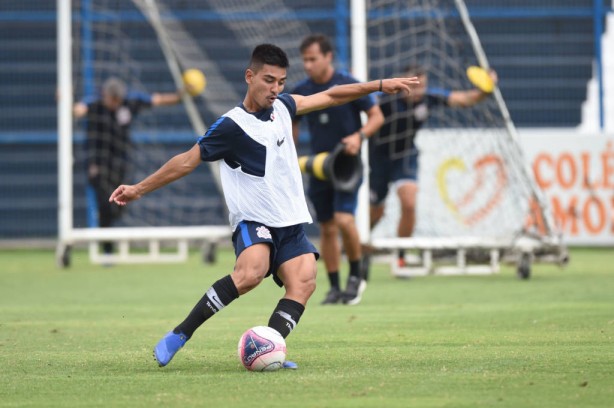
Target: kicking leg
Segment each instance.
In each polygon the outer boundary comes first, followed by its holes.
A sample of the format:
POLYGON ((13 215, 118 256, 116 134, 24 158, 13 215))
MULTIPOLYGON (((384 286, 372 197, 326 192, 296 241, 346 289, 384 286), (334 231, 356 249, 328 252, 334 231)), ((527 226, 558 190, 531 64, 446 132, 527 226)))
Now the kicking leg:
MULTIPOLYGON (((278 303, 269 320, 268 326, 276 330, 285 338, 288 336, 298 323, 305 309, 307 302, 315 290, 316 284, 316 260, 314 254, 310 253, 298 256, 283 263, 278 270, 277 275, 283 283, 286 290, 285 295, 278 303)), ((296 364, 287 360, 283 368, 297 368, 296 364)))
POLYGON ((161 367, 167 365, 175 355, 191 337, 198 327, 234 300, 257 286, 263 279, 269 268, 269 262, 270 248, 268 244, 256 244, 247 248, 239 255, 233 273, 220 279, 213 284, 195 306, 183 322, 179 324, 176 328, 165 335, 158 343, 154 349, 154 356, 161 367))

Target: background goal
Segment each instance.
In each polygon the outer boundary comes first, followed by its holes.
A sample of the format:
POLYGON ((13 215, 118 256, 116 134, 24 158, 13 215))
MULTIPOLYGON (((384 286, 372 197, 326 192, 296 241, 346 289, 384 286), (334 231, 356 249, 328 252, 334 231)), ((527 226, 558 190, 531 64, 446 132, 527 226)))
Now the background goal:
MULTIPOLYGON (((80 0, 71 2, 72 17, 68 32, 59 19, 60 94, 69 96, 60 100, 60 248, 79 240, 93 243, 105 239, 129 241, 151 236, 158 240, 178 236, 216 240, 228 236, 224 204, 216 184, 215 167, 201 166, 194 174, 155 193, 151 197, 129 206, 116 228, 97 229, 88 195, 85 167, 83 123, 70 120, 70 98, 94 97, 104 79, 112 74, 124 79, 132 90, 143 92, 173 92, 178 86, 178 70, 197 67, 207 74, 208 86, 203 96, 174 107, 162 107, 143 112, 132 127, 132 149, 127 182, 139 180, 173 155, 190 147, 206 125, 240 101, 244 92, 244 66, 254 45, 264 42, 278 43, 290 56, 289 87, 304 77, 298 47, 302 38, 309 33, 335 31, 337 67, 347 69, 351 38, 352 73, 365 80, 398 74, 408 63, 420 63, 428 69, 431 86, 452 89, 470 88, 464 72, 468 65, 484 65, 485 57, 480 52, 455 0, 413 0, 405 2, 380 0, 336 2, 331 16, 326 10, 302 16, 301 9, 308 9, 308 2, 293 2, 291 8, 284 0, 214 0, 156 1, 80 0), (194 226, 211 226, 215 229, 194 230, 194 226)), ((417 140, 421 152, 417 225, 415 237, 406 241, 395 239, 395 200, 390 201, 386 220, 374 231, 373 243, 380 248, 449 246, 453 247, 516 248, 522 238, 531 237, 530 249, 559 242, 540 192, 535 188, 515 138, 514 128, 500 95, 472 109, 440 109, 430 112, 430 121, 417 140)), ((363 192, 361 216, 364 225, 368 198, 363 192)), ((66 2, 58 1, 58 10, 66 9, 66 2)))
MULTIPOLYGON (((498 270, 498 256, 506 250, 519 252, 518 262, 525 268, 529 253, 533 256, 536 247, 553 246, 558 252, 560 241, 545 201, 533 180, 518 143, 516 131, 501 93, 496 89, 492 97, 471 108, 455 109, 440 107, 431 109, 426 129, 419 131, 416 144, 419 155, 417 224, 412 238, 396 239, 396 228, 400 212, 395 191, 391 191, 387 200, 385 217, 373 232, 372 243, 376 248, 416 248, 427 254, 414 272, 419 274, 433 272, 432 250, 450 249, 459 251, 452 258, 456 266, 446 268, 446 272, 468 272, 466 251, 485 251, 490 260, 486 268, 474 268, 479 272, 498 270)), ((390 0, 368 0, 365 26, 367 41, 365 62, 371 79, 399 75, 409 65, 423 66, 428 73, 429 87, 451 90, 464 90, 473 87, 466 77, 466 68, 475 64, 488 69, 488 61, 462 0, 417 0, 402 2, 390 0)), ((379 143, 398 145, 403 136, 393 136, 379 143)), ((406 156, 417 154, 416 148, 409 147, 400 154, 406 156)))

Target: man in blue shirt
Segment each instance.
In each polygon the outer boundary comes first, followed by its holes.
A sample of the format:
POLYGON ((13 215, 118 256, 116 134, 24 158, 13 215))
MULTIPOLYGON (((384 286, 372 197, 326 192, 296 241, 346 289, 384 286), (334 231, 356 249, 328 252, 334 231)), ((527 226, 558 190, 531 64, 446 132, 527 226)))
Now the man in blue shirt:
MULTIPOLYGON (((429 117, 429 111, 438 106, 461 108, 474 106, 486 98, 489 94, 477 89, 451 91, 429 87, 426 71, 421 66, 410 66, 405 69, 406 74, 419 77, 420 83, 412 91, 411 95, 407 93, 400 93, 396 95, 383 95, 380 101, 380 107, 385 117, 385 123, 369 141, 370 187, 371 204, 370 213, 372 229, 384 215, 384 203, 391 184, 395 187, 400 201, 401 213, 397 231, 399 237, 408 237, 412 235, 416 220, 415 208, 416 204, 418 171, 418 151, 414 143, 416 135, 429 117)), ((404 266, 404 251, 399 251, 399 265, 404 266)), ((491 71, 490 76, 496 84, 497 77, 495 72, 491 71)))
MULTIPOLYGON (((341 302, 348 304, 358 304, 367 282, 360 276, 360 264, 362 255, 360 240, 355 221, 355 214, 359 184, 350 192, 336 191, 331 183, 309 176, 308 196, 315 209, 317 221, 320 225, 321 253, 325 263, 331 287, 322 304, 335 304, 341 302), (339 280, 339 270, 341 254, 339 242, 339 232, 341 235, 346 255, 351 266, 345 292, 341 291, 339 280)), ((309 128, 311 153, 331 152, 339 143, 345 143, 345 153, 349 155, 360 155, 361 141, 376 132, 385 119, 371 94, 349 103, 306 114, 307 123, 309 128), (365 111, 368 119, 363 126, 360 113, 365 111)), ((335 70, 333 63, 333 50, 329 39, 325 35, 317 34, 306 37, 300 46, 304 69, 308 77, 297 85, 292 92, 293 94, 310 95, 321 92, 338 85, 356 83, 356 79, 347 74, 335 70)), ((300 117, 298 117, 293 130, 295 141, 298 137, 300 117)))

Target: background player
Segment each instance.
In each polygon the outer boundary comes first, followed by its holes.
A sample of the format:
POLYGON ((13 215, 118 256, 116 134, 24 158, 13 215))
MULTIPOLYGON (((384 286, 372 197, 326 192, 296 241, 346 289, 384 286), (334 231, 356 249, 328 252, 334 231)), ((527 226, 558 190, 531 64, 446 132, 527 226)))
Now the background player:
MULTIPOLYGON (((73 113, 75 118, 86 117, 86 155, 88 181, 95 191, 98 214, 99 227, 110 227, 121 215, 120 207, 109 204, 108 198, 116 186, 124 182, 128 164, 128 159, 131 146, 130 133, 130 127, 141 110, 154 106, 174 105, 181 101, 181 91, 174 93, 155 93, 151 94, 128 92, 126 85, 123 81, 115 77, 110 77, 103 83, 100 98, 86 99, 73 105, 73 113)), ((109 254, 113 252, 113 244, 109 242, 103 242, 103 252, 109 254)))
MULTIPOLYGON (((384 214, 384 203, 391 184, 393 185, 400 201, 401 215, 397 230, 398 237, 411 237, 416 221, 416 205, 419 152, 414 143, 417 132, 428 119, 430 109, 439 106, 458 108, 471 107, 485 99, 489 94, 478 89, 462 90, 448 90, 429 88, 426 71, 421 66, 411 66, 405 69, 405 75, 418 77, 420 83, 413 88, 411 93, 400 93, 396 95, 385 95, 380 100, 380 106, 385 118, 384 126, 369 140, 370 188, 371 204, 370 209, 371 229, 377 224, 384 214)), ((404 266, 404 252, 402 249, 399 253, 399 265, 404 266)), ((496 84, 497 78, 495 71, 490 71, 491 77, 496 84)))
MULTIPOLYGON (((308 196, 314 207, 320 228, 320 247, 330 283, 330 288, 322 304, 335 304, 343 301, 348 304, 357 304, 361 299, 362 293, 366 287, 366 281, 360 277, 360 265, 362 254, 360 240, 355 220, 359 183, 352 192, 336 191, 331 182, 320 180, 311 175, 309 179, 308 196), (349 274, 345 291, 341 292, 339 274, 341 254, 339 242, 339 232, 341 235, 344 249, 349 262, 349 274)), ((312 154, 332 151, 341 142, 345 144, 345 154, 358 155, 363 140, 371 135, 382 125, 384 118, 373 96, 367 95, 348 104, 332 107, 305 115, 310 133, 310 146, 312 154), (360 112, 366 112, 367 120, 363 127, 360 112)), ((304 69, 308 77, 297 85, 292 94, 311 95, 342 84, 359 83, 356 79, 345 73, 335 70, 333 63, 333 50, 330 40, 324 35, 316 34, 305 37, 300 46, 304 69)), ((298 140, 300 115, 294 123, 294 138, 298 140)))

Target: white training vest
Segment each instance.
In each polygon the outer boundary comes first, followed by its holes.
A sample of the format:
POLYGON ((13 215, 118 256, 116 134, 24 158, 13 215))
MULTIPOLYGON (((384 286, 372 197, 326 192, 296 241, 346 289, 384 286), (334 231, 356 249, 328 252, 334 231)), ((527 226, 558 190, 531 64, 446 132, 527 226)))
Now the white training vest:
POLYGON ((263 121, 238 106, 223 115, 237 124, 248 136, 266 148, 265 177, 260 177, 243 173, 240 167, 233 169, 223 161, 220 165, 221 179, 229 213, 230 222, 233 232, 240 221, 256 221, 271 227, 282 227, 313 222, 307 206, 296 150, 292 135, 292 120, 287 107, 279 100, 275 100, 271 116, 272 120, 263 121))

